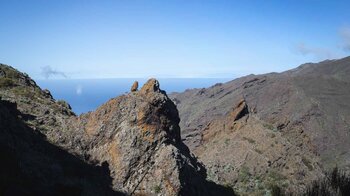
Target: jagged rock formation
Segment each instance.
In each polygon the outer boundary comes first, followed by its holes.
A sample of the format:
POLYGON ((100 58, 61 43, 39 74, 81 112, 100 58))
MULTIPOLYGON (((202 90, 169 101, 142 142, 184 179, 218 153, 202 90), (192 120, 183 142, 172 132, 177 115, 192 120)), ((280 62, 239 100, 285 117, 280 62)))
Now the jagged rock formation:
POLYGON ((238 104, 234 107, 232 112, 228 115, 232 116, 233 121, 236 121, 242 117, 248 114, 248 107, 244 99, 241 99, 238 104))
POLYGON ((139 90, 138 89, 138 84, 139 86, 138 81, 135 81, 132 86, 130 90, 132 92, 139 90))
MULTIPOLYGON (((41 133, 44 137, 40 138, 41 142, 60 147, 67 155, 80 161, 90 167, 103 167, 105 171, 110 171, 109 175, 101 174, 101 179, 100 183, 109 182, 101 186, 102 190, 109 193, 108 187, 110 183, 114 191, 120 191, 126 194, 139 195, 233 195, 232 190, 215 184, 206 180, 206 170, 190 152, 186 145, 181 141, 178 112, 175 105, 168 97, 164 91, 160 90, 158 80, 150 79, 140 90, 112 99, 93 112, 75 116, 69 105, 63 101, 55 101, 47 90, 43 91, 27 76, 8 66, 0 65, 1 76, 0 81, 0 94, 3 100, 7 100, 16 103, 18 111, 21 117, 19 121, 25 125, 32 132, 41 133)), ((23 160, 27 158, 24 153, 18 152, 17 156, 23 160)), ((21 144, 13 144, 12 149, 21 148, 21 144)), ((41 165, 37 167, 31 165, 41 175, 40 171, 41 165)), ((64 171, 69 166, 61 165, 64 171)), ((43 192, 50 190, 48 185, 43 192)), ((16 135, 11 128, 10 133, 16 135)), ((3 127, 11 126, 5 123, 3 127)), ((85 183, 82 189, 85 191, 85 183)), ((37 146, 41 147, 40 141, 37 146)), ((29 151, 28 156, 33 152, 29 151)))
POLYGON ((229 184, 239 192, 252 194, 254 192, 265 194, 269 185, 277 185, 291 191, 296 192, 303 190, 306 184, 323 175, 323 172, 337 165, 343 168, 350 169, 349 135, 350 123, 350 56, 344 59, 305 64, 295 69, 281 73, 273 73, 261 75, 249 75, 224 84, 217 84, 209 88, 187 90, 182 93, 176 93, 169 95, 177 105, 181 120, 180 124, 183 140, 205 165, 208 171, 209 178, 221 184, 229 184))
POLYGON ((82 135, 87 145, 82 147, 88 156, 90 161, 100 163, 105 161, 109 163, 113 180, 113 185, 116 190, 121 190, 129 194, 144 194, 149 195, 153 194, 170 195, 185 194, 194 195, 198 194, 202 195, 208 192, 205 179, 206 175, 205 169, 189 152, 188 148, 182 143, 180 135, 179 120, 177 109, 173 103, 164 92, 160 90, 158 81, 154 79, 150 79, 138 92, 125 95, 112 99, 93 112, 81 115, 74 124, 75 132, 83 130, 86 134, 82 135))

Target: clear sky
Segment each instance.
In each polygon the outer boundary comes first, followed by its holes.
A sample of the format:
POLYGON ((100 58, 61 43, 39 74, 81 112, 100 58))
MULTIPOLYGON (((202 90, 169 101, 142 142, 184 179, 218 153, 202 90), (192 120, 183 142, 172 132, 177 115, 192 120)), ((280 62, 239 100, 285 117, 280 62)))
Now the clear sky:
POLYGON ((295 0, 258 0, 226 1, 214 0, 210 1, 170 0, 122 0, 104 1, 100 0, 90 1, 58 0, 0 0, 0 62, 11 65, 35 78, 86 78, 155 77, 220 77, 231 78, 247 74, 287 70, 306 62, 315 62, 330 58, 341 58, 350 54, 350 1, 316 0, 301 1, 295 0))

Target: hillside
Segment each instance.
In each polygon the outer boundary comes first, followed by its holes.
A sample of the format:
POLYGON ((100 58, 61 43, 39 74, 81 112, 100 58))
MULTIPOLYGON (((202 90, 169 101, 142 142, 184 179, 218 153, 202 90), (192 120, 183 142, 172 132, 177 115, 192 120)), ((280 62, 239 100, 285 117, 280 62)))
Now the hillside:
POLYGON ((304 64, 295 69, 280 73, 272 73, 261 75, 249 75, 223 84, 219 83, 209 88, 191 89, 181 93, 174 93, 168 96, 156 79, 149 79, 139 91, 134 84, 131 92, 109 100, 94 111, 77 116, 72 111, 70 105, 62 100, 55 100, 48 89, 43 90, 27 75, 9 66, 0 64, 0 139, 2 162, 0 184, 0 195, 59 195, 63 194, 76 195, 162 195, 234 195, 233 189, 240 195, 264 195, 278 189, 295 194, 301 194, 312 181, 325 177, 326 172, 337 166, 345 171, 350 171, 349 139, 350 135, 350 56, 343 59, 304 64))
POLYGON ((290 191, 302 191, 313 180, 323 176, 324 172, 336 166, 350 170, 350 154, 348 150, 350 146, 350 56, 343 59, 304 64, 295 69, 280 73, 272 73, 261 75, 250 75, 222 84, 220 83, 208 88, 187 90, 182 93, 174 93, 170 96, 177 106, 181 120, 180 125, 184 142, 204 164, 208 171, 209 178, 219 183, 231 186, 242 193, 253 192, 266 193, 266 187, 279 186, 290 191))
POLYGON ((33 195, 117 195, 121 194, 134 195, 233 195, 232 190, 206 180, 206 170, 203 166, 190 152, 187 146, 182 142, 180 133, 178 112, 174 104, 160 88, 157 80, 151 79, 138 91, 134 91, 110 100, 95 111, 77 116, 72 112, 68 103, 53 98, 48 90, 41 90, 28 75, 21 73, 9 66, 0 64, 0 130, 2 151, 4 170, 1 174, 0 190, 3 195, 26 194, 33 195))

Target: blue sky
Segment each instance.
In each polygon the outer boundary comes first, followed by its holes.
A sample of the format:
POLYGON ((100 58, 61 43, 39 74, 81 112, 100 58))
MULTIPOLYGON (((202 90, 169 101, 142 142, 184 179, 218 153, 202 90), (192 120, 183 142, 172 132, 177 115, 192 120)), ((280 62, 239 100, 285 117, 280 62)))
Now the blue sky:
POLYGON ((341 58, 350 54, 350 1, 313 0, 303 1, 265 1, 261 0, 253 1, 226 1, 214 0, 210 1, 166 0, 153 1, 139 0, 92 1, 54 0, 31 1, 19 0, 0 0, 1 15, 0 20, 0 62, 11 65, 36 79, 45 78, 99 78, 194 77, 214 77, 232 78, 252 73, 278 72, 293 68, 305 62, 315 62, 330 58, 341 58))

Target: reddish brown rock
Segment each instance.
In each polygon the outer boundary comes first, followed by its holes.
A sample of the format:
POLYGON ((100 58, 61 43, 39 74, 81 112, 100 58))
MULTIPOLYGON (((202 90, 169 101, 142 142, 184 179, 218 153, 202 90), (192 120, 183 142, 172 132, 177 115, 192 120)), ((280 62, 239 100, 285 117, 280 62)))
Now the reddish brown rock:
POLYGON ((139 86, 138 81, 135 81, 132 86, 130 90, 132 92, 134 92, 138 90, 138 84, 139 86))
POLYGON ((159 83, 156 79, 152 78, 148 80, 141 89, 140 92, 140 93, 147 94, 150 92, 159 92, 159 83))
POLYGON ((247 114, 248 114, 248 107, 244 99, 241 99, 238 104, 234 107, 232 112, 229 114, 231 115, 233 120, 235 121, 239 119, 243 116, 247 114))
MULTIPOLYGON (((63 189, 63 194, 84 194, 97 195, 96 191, 103 195, 124 193, 128 195, 233 195, 232 189, 228 189, 206 180, 206 170, 190 152, 187 146, 181 141, 178 112, 175 105, 168 97, 165 92, 159 89, 159 82, 155 79, 151 79, 138 91, 114 98, 110 100, 94 111, 76 117, 67 102, 54 100, 47 91, 43 91, 27 76, 8 66, 0 66, 0 70, 4 72, 4 76, 11 75, 11 78, 5 78, 12 83, 0 86, 0 98, 15 102, 19 113, 13 114, 16 118, 20 114, 21 118, 17 120, 30 127, 30 131, 34 133, 42 140, 57 148, 57 151, 62 151, 57 160, 56 154, 50 155, 50 150, 39 141, 35 141, 35 150, 31 152, 32 146, 25 148, 28 153, 19 160, 18 164, 27 163, 26 157, 38 157, 43 156, 44 161, 42 166, 37 160, 28 167, 29 171, 35 171, 35 175, 42 176, 28 181, 37 182, 45 186, 33 195, 50 195, 55 190, 56 182, 58 187, 63 189), (50 171, 50 160, 58 161, 61 172, 50 171), (72 162, 60 161, 63 157, 62 153, 71 156, 72 162), (40 183, 49 175, 50 182, 40 183), (45 155, 40 154, 41 146, 45 155), (86 182, 81 179, 87 177, 86 182), (91 183, 99 187, 94 188, 91 183), (87 174, 81 173, 88 170, 87 174)), ((6 117, 7 112, 2 110, 0 101, 0 133, 18 134, 5 128, 14 121, 11 117, 6 117)), ((23 149, 19 145, 23 138, 13 143, 8 143, 9 138, 16 138, 15 135, 7 135, 0 138, 0 145, 23 149)), ((28 191, 24 187, 13 186, 21 191, 28 191)), ((20 157, 22 150, 18 150, 19 154, 13 154, 20 157)), ((16 167, 11 173, 18 172, 16 167)))

